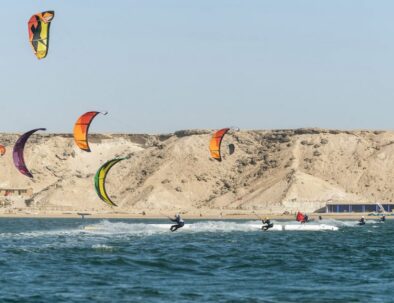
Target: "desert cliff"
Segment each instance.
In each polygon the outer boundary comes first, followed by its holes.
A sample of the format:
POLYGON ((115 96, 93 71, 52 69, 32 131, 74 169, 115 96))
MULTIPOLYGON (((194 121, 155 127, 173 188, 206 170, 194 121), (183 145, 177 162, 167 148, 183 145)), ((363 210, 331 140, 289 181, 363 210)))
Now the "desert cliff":
POLYGON ((314 129, 296 129, 292 130, 248 131, 231 131, 222 141, 223 161, 219 162, 210 158, 208 148, 212 130, 186 130, 164 135, 108 134, 91 134, 89 138, 92 152, 88 153, 80 150, 75 145, 71 134, 34 134, 25 147, 25 161, 35 178, 27 178, 15 169, 12 159, 12 148, 19 134, 0 134, 0 143, 6 146, 7 152, 0 160, 0 213, 21 212, 120 212, 139 213, 179 211, 198 214, 212 213, 217 214, 228 211, 253 211, 274 213, 293 212, 297 210, 312 212, 324 207, 328 201, 375 202, 394 202, 394 132, 380 131, 349 131, 314 129), (112 168, 107 179, 107 192, 119 206, 111 208, 101 201, 96 194, 93 184, 93 178, 100 165, 114 157, 129 157, 112 168), (227 146, 234 143, 235 152, 230 156, 227 146))

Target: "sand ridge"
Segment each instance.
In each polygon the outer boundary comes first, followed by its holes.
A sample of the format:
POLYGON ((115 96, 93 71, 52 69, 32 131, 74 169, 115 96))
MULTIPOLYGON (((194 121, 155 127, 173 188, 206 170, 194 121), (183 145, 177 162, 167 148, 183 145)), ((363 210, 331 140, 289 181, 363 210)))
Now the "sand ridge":
POLYGON ((327 202, 390 202, 394 200, 393 182, 394 154, 394 132, 382 131, 345 131, 310 128, 306 129, 233 131, 226 135, 222 143, 223 161, 219 162, 209 157, 208 145, 213 130, 188 130, 162 135, 114 134, 90 134, 91 154, 76 148, 71 134, 34 134, 26 144, 25 153, 26 164, 34 175, 33 179, 26 178, 15 169, 12 160, 12 148, 19 134, 0 134, 0 143, 6 146, 7 152, 0 160, 2 171, 0 175, 0 188, 32 189, 33 194, 29 196, 8 195, 0 197, 0 212, 5 214, 21 212, 50 213, 86 211, 92 213, 107 213, 126 212, 130 214, 173 212, 218 216, 228 213, 277 213, 303 211, 312 212, 325 207, 327 202), (120 207, 110 208, 96 196, 93 184, 93 177, 100 165, 114 157, 131 157, 113 167, 107 179, 107 192, 120 207), (235 144, 235 153, 230 156, 227 150, 229 144, 235 144))

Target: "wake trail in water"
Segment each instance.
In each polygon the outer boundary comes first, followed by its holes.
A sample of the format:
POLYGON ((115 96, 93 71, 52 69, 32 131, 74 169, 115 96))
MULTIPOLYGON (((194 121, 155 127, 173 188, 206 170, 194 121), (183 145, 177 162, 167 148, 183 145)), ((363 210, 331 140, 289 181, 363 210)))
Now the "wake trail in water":
MULTIPOLYGON (((358 220, 357 221, 353 220, 344 220, 328 219, 324 219, 319 221, 317 221, 323 224, 327 224, 339 227, 356 227, 360 226, 358 220)), ((366 225, 377 224, 381 223, 380 222, 376 220, 366 220, 366 225)))
MULTIPOLYGON (((32 231, 13 233, 0 233, 0 238, 32 238, 51 237, 55 236, 60 237, 68 237, 89 236, 128 235, 146 236, 158 234, 169 234, 171 223, 138 223, 112 222, 107 220, 103 220, 97 223, 81 225, 75 228, 47 230, 32 231)), ((184 227, 178 230, 175 234, 182 233, 220 233, 243 232, 261 232, 262 222, 258 220, 248 221, 237 222, 231 221, 209 221, 186 223, 184 227)), ((268 231, 336 231, 342 228, 359 227, 358 221, 344 221, 332 219, 325 219, 323 220, 315 221, 305 224, 301 224, 295 221, 277 221, 273 220, 274 228, 268 231)), ((377 220, 366 220, 366 227, 373 225, 372 227, 381 224, 377 220)))
MULTIPOLYGON (((164 233, 168 233, 171 225, 162 223, 160 224, 130 223, 116 222, 103 221, 97 224, 88 225, 84 227, 84 231, 89 233, 118 234, 142 234, 146 235, 164 233)), ((216 233, 219 232, 246 232, 261 231, 262 225, 260 221, 235 222, 221 221, 206 221, 187 224, 177 232, 201 233, 208 232, 216 233)), ((287 230, 306 230, 310 231, 329 230, 338 230, 338 226, 332 225, 315 223, 301 224, 297 222, 277 222, 273 221, 274 225, 272 231, 287 230)))

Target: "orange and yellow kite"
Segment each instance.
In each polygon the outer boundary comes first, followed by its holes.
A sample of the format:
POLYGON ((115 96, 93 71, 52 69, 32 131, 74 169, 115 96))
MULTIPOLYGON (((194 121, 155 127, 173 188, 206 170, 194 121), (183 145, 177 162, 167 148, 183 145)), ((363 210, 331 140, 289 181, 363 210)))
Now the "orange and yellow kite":
POLYGON ((219 130, 214 133, 210 141, 210 145, 209 150, 210 148, 210 153, 211 157, 219 161, 223 160, 222 159, 221 152, 221 145, 223 138, 225 135, 230 129, 231 128, 226 128, 219 130))
POLYGON ((28 22, 29 41, 35 54, 38 59, 42 59, 46 57, 48 52, 49 44, 50 24, 54 17, 54 11, 47 11, 33 15, 28 22))
POLYGON ((5 152, 6 154, 6 150, 5 146, 1 145, 0 146, 0 156, 4 156, 5 152))
POLYGON ((107 112, 103 112, 91 111, 92 112, 87 112, 78 118, 78 119, 74 126, 74 138, 75 142, 79 148, 85 151, 89 152, 91 151, 89 146, 88 139, 88 133, 90 125, 92 121, 97 115, 101 113, 106 116, 107 112))

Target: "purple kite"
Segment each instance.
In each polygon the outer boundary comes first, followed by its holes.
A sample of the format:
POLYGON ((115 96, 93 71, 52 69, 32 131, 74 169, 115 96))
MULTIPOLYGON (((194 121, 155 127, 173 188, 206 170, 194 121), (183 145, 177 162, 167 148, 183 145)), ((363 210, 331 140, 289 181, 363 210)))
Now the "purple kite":
POLYGON ((15 167, 23 174, 31 178, 33 178, 33 176, 27 168, 24 159, 24 148, 27 141, 32 134, 38 131, 44 131, 47 129, 45 128, 37 128, 25 133, 22 135, 20 137, 17 141, 13 149, 13 159, 15 167))

